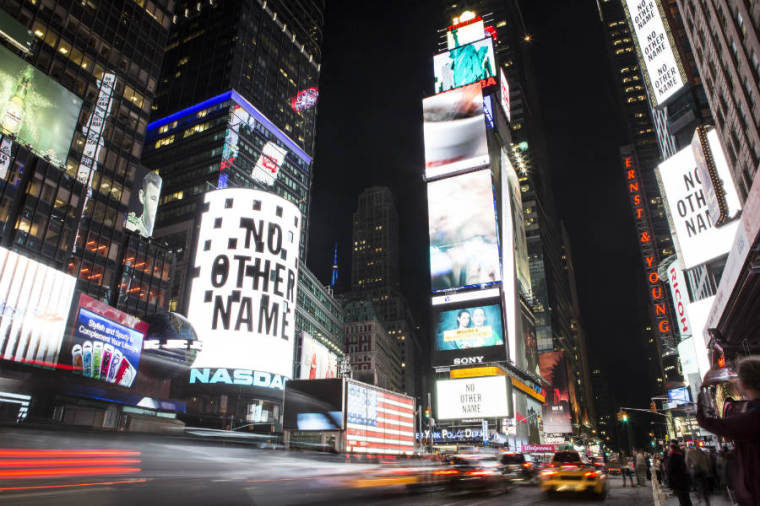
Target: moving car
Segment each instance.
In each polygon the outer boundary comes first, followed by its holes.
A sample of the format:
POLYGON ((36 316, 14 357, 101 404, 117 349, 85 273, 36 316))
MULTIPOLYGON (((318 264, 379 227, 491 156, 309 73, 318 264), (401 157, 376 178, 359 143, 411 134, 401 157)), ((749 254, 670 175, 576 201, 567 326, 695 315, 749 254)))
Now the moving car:
POLYGON ((524 453, 508 452, 501 455, 500 460, 502 466, 503 474, 512 482, 532 483, 534 484, 538 482, 538 469, 533 463, 526 459, 524 453))
POLYGON ((608 471, 608 467, 603 457, 592 457, 591 461, 593 465, 596 470, 605 473, 609 472, 608 471))
POLYGON ((437 475, 447 477, 447 490, 455 492, 466 491, 470 492, 481 491, 479 492, 491 491, 499 493, 506 493, 510 487, 510 480, 503 474, 501 464, 497 455, 458 455, 452 457, 447 461, 448 465, 436 471, 437 475))
POLYGON ((595 469, 593 465, 583 461, 579 453, 575 451, 560 451, 555 453, 550 465, 540 473, 541 489, 548 494, 563 493, 590 493, 597 499, 601 500, 605 498, 608 490, 606 474, 595 469))

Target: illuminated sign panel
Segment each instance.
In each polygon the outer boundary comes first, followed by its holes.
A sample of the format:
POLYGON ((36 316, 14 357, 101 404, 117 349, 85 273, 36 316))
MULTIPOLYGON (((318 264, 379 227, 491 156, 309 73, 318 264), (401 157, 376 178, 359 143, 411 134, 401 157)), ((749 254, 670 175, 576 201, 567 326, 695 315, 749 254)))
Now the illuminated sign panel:
POLYGON ((655 107, 662 104, 685 85, 685 75, 678 55, 674 50, 675 45, 671 35, 667 20, 664 15, 659 0, 625 0, 623 3, 629 23, 635 35, 636 44, 639 60, 644 63, 645 77, 651 98, 655 107))
POLYGON ((477 17, 449 27, 447 31, 447 48, 451 50, 463 45, 483 39, 486 36, 484 23, 481 17, 477 17))
POLYGON ((61 355, 61 363, 70 363, 73 367, 73 371, 86 377, 131 388, 136 378, 144 339, 149 325, 133 316, 122 312, 84 294, 80 294, 73 333, 67 340, 61 355))
POLYGON ((715 228, 707 203, 705 192, 692 147, 688 146, 659 165, 657 171, 669 213, 672 231, 678 247, 678 253, 684 269, 688 269, 705 263, 727 253, 731 249, 739 220, 715 228))
POLYGON ((312 337, 309 333, 303 332, 302 335, 301 346, 300 379, 320 379, 333 378, 337 377, 337 370, 338 356, 332 352, 324 345, 312 337))
POLYGON ((686 338, 692 335, 692 330, 688 319, 687 310, 690 300, 684 275, 678 264, 678 260, 674 260, 667 268, 667 273, 675 315, 675 322, 681 338, 686 338))
POLYGON ((41 156, 48 157, 55 163, 62 163, 66 160, 82 104, 82 100, 49 77, 5 48, 0 46, 0 134, 15 135, 17 142, 23 145, 31 145, 33 150, 41 156))
POLYGON ((511 122, 510 90, 509 85, 507 78, 504 73, 503 69, 500 69, 500 102, 501 106, 505 113, 507 120, 511 122))
POLYGON ((642 255, 650 304, 650 316, 659 337, 668 340, 672 338, 672 333, 670 321, 670 313, 664 292, 663 281, 659 278, 658 267, 660 261, 652 226, 645 206, 647 201, 643 185, 640 179, 638 162, 632 146, 621 147, 621 152, 628 194, 632 208, 637 232, 637 240, 642 255))
POLYGON ((76 282, 76 278, 11 251, 0 247, 0 358, 13 361, 53 367, 57 364, 76 282))
POLYGON ((441 93, 456 88, 483 81, 486 86, 495 85, 495 64, 492 37, 488 37, 481 40, 457 47, 451 50, 434 56, 433 60, 435 83, 435 93, 441 93))
POLYGON ((93 175, 97 170, 97 162, 101 150, 104 145, 102 134, 106 120, 110 115, 113 103, 113 93, 116 82, 116 75, 112 72, 103 73, 103 78, 97 81, 99 87, 98 98, 94 108, 82 132, 86 139, 80 163, 77 172, 77 180, 90 187, 93 175))
POLYGON ((478 306, 439 312, 436 317, 435 344, 437 350, 457 350, 488 347, 505 344, 501 320, 501 307, 497 304, 492 305, 478 306))
POLYGON ((373 386, 349 380, 346 385, 346 443, 348 451, 364 453, 399 454, 410 455, 414 453, 415 437, 414 429, 415 411, 413 398, 380 389, 373 386))
POLYGON ((696 162, 704 188, 710 217, 715 226, 720 226, 738 215, 741 210, 741 203, 724 153, 718 137, 717 131, 713 128, 709 129, 700 125, 695 131, 691 145, 694 152, 696 162))
POLYGON ((482 90, 478 85, 471 85, 447 93, 425 98, 423 102, 425 158, 427 178, 436 177, 475 167, 487 165, 489 161, 482 90))
POLYGON ((291 99, 291 108, 295 111, 299 113, 305 110, 308 110, 316 105, 319 93, 317 87, 312 87, 299 91, 296 96, 291 99))
POLYGON ((195 274, 190 292, 188 316, 203 343, 203 348, 196 358, 193 368, 217 368, 261 371, 289 378, 293 371, 294 327, 301 217, 300 211, 294 204, 271 193, 249 189, 228 189, 209 192, 204 195, 204 211, 201 217, 195 260, 195 274))
POLYGON ((573 433, 572 426, 568 373, 567 365, 564 352, 542 352, 539 357, 541 375, 551 386, 545 397, 543 408, 543 429, 546 434, 558 434, 573 433))
POLYGON ((431 281, 431 287, 434 292, 501 281, 501 272, 497 235, 497 227, 493 199, 491 171, 487 169, 430 182, 428 187, 431 281))
POLYGON ((503 376, 488 376, 490 377, 436 380, 436 395, 437 419, 443 420, 501 417, 509 417, 507 390, 507 378, 503 376))
POLYGON ((134 187, 130 196, 129 209, 126 219, 125 226, 127 230, 133 231, 139 234, 143 237, 147 238, 152 236, 163 180, 156 171, 149 171, 144 166, 140 166, 135 180, 140 185, 138 190, 134 187))

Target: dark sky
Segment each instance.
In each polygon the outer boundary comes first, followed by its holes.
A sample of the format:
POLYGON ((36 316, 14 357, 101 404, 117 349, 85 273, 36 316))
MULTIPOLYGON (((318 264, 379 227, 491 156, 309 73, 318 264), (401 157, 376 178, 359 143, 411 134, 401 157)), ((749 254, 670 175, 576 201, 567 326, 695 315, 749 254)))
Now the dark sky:
MULTIPOLYGON (((402 286, 419 318, 427 319, 429 294, 427 217, 423 173, 424 168, 421 98, 432 94, 432 58, 437 42, 436 30, 446 24, 437 1, 390 0, 382 3, 329 0, 327 7, 312 197, 312 214, 308 266, 326 283, 329 279, 333 243, 338 242, 343 287, 350 283, 351 222, 358 194, 369 185, 389 185, 397 199, 401 224, 401 246, 402 286)), ((583 321, 588 334, 592 360, 606 372, 620 404, 647 407, 646 360, 640 329, 645 317, 643 273, 618 156, 618 146, 625 143, 625 130, 618 117, 599 18, 594 0, 524 0, 524 19, 533 37, 533 55, 549 152, 551 175, 559 218, 565 221, 571 240, 583 321)))

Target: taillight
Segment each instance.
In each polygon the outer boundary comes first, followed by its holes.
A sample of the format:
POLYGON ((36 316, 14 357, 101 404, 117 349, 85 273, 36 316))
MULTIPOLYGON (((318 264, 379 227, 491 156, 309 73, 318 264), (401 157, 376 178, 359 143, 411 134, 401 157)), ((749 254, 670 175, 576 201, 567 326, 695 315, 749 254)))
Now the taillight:
POLYGON ((541 472, 541 476, 546 477, 553 476, 558 474, 558 472, 553 470, 547 470, 541 472))
POLYGON ((449 475, 454 475, 459 474, 458 470, 451 469, 449 470, 442 470, 434 471, 434 475, 442 476, 449 475))
POLYGON ((470 476, 488 476, 493 475, 496 473, 494 471, 486 470, 474 470, 472 471, 468 471, 466 474, 470 476))
POLYGON ((526 469, 532 469, 532 464, 527 462, 522 464, 522 467, 526 469))
POLYGON ((591 471, 584 473, 584 476, 587 477, 598 477, 599 475, 599 473, 595 471, 591 471))
POLYGON ((561 469, 578 469, 578 465, 566 464, 564 465, 560 465, 561 469))

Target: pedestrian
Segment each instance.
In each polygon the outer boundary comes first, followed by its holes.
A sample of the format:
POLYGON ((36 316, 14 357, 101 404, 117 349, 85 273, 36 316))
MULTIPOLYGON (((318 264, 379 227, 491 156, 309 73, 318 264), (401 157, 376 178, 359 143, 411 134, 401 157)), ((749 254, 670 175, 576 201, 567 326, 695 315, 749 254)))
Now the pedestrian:
POLYGON ((654 469, 655 473, 655 477, 659 485, 662 485, 662 457, 659 452, 655 452, 653 459, 652 465, 654 469))
POLYGON ((633 478, 628 457, 622 457, 620 463, 621 461, 621 474, 623 478, 623 487, 626 487, 626 480, 630 481, 630 486, 633 487, 633 478))
POLYGON ((661 467, 663 475, 663 482, 666 487, 670 487, 669 483, 668 472, 669 460, 670 458, 668 449, 666 448, 663 452, 661 467))
POLYGON ((635 455, 635 470, 637 481, 638 486, 646 486, 646 479, 648 467, 647 456, 643 450, 638 450, 635 455))
POLYGON ((668 481, 673 492, 678 498, 680 506, 690 506, 692 505, 689 493, 690 485, 689 480, 689 476, 685 461, 684 456, 677 442, 673 441, 670 447, 668 466, 668 481))
POLYGON ((685 457, 686 465, 698 496, 709 506, 710 504, 709 496, 710 492, 709 488, 710 464, 708 455, 698 446, 688 449, 685 457))
POLYGON ((733 483, 739 505, 760 505, 760 436, 760 356, 756 355, 740 360, 737 367, 738 379, 737 388, 747 402, 738 412, 726 418, 719 418, 712 414, 707 414, 701 394, 698 401, 697 420, 702 428, 717 435, 734 441, 737 465, 737 471, 733 476, 733 483))

